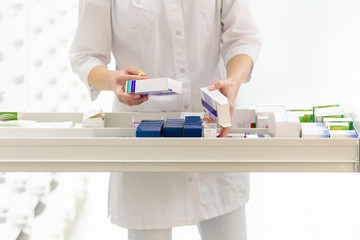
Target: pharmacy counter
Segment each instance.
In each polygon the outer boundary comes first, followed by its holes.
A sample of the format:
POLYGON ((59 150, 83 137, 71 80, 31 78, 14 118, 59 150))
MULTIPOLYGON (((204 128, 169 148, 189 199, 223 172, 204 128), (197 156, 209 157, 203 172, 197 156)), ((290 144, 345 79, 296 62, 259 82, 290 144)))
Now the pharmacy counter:
MULTIPOLYGON (((0 171, 6 172, 13 171, 32 171, 47 172, 51 171, 78 172, 126 171, 177 172, 189 171, 212 172, 235 172, 239 171, 254 172, 352 172, 359 171, 359 139, 281 139, 277 138, 257 139, 228 138, 224 139, 189 138, 132 138, 133 130, 129 126, 132 118, 143 118, 147 119, 159 117, 159 113, 139 113, 135 114, 127 113, 108 113, 106 116, 105 129, 84 129, 80 128, 58 129, 41 129, 7 128, 0 129, 0 171)), ((51 114, 24 113, 21 119, 30 119, 38 121, 68 121, 81 122, 81 114, 74 113, 64 114, 57 113, 51 114)), ((160 113, 166 117, 177 117, 179 113, 160 113)))

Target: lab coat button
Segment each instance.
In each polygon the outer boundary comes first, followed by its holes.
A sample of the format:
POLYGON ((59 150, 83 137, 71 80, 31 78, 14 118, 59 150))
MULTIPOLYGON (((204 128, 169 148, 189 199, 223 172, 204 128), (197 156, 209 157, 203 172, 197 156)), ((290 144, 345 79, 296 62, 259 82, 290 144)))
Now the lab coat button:
POLYGON ((185 105, 184 108, 186 110, 190 107, 187 105, 185 105))
POLYGON ((190 177, 188 180, 190 181, 188 182, 192 182, 193 180, 194 179, 190 177))
POLYGON ((181 31, 177 30, 179 31, 176 31, 176 35, 181 35, 181 31))
POLYGON ((183 73, 185 72, 185 69, 181 68, 183 69, 180 69, 180 72, 183 73))

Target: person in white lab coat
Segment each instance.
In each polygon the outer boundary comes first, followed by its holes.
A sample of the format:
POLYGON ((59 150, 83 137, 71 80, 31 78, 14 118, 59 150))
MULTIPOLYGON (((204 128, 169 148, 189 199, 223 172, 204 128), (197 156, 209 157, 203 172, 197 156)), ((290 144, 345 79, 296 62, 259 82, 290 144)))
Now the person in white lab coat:
MULTIPOLYGON (((80 3, 78 28, 70 52, 70 58, 73 69, 88 88, 92 99, 95 100, 101 90, 109 90, 115 93, 113 111, 202 111, 200 100, 200 87, 209 86, 210 90, 219 89, 229 100, 232 110, 241 84, 249 80, 251 71, 260 51, 261 45, 260 34, 254 23, 247 0, 82 0, 80 3), (125 94, 123 86, 126 80, 146 78, 135 76, 142 70, 150 77, 168 77, 183 81, 183 94, 176 96, 141 97, 135 94, 125 94), (116 70, 107 69, 112 53, 116 62, 116 70)), ((171 239, 171 227, 196 224, 203 239, 246 239, 245 214, 244 206, 249 197, 249 179, 247 173, 111 173, 109 187, 109 212, 112 223, 129 229, 129 239, 171 239)), ((230 129, 222 129, 220 136, 225 137, 230 129)))

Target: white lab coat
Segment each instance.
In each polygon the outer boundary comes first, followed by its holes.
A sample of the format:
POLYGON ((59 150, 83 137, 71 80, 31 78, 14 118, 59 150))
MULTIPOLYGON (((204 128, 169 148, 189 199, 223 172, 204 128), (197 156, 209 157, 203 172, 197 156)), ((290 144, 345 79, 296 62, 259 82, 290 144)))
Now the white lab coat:
MULTIPOLYGON (((225 65, 234 55, 247 54, 255 63, 261 47, 260 34, 253 22, 247 0, 84 0, 80 2, 79 15, 79 25, 70 52, 70 58, 73 69, 88 88, 92 99, 96 99, 100 91, 88 85, 87 78, 89 71, 97 65, 107 66, 112 52, 116 61, 116 69, 134 66, 140 68, 150 77, 169 77, 183 81, 183 93, 178 96, 163 96, 152 97, 141 105, 129 107, 114 99, 114 111, 201 111, 200 96, 200 87, 208 86, 215 80, 225 78, 225 65)), ((249 183, 248 174, 244 173, 111 173, 109 189, 109 212, 112 222, 120 226, 132 229, 158 229, 192 224, 227 213, 241 207, 248 201, 249 183)))

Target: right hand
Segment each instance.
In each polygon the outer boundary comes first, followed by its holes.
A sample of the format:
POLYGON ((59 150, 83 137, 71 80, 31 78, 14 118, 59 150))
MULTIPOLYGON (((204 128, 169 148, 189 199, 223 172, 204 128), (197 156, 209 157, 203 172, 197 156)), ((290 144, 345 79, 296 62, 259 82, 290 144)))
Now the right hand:
POLYGON ((148 100, 148 96, 141 96, 138 94, 131 93, 129 94, 125 93, 125 87, 126 81, 133 80, 144 80, 149 78, 146 75, 138 76, 139 73, 142 72, 141 70, 133 67, 129 67, 121 70, 115 71, 114 70, 111 79, 112 85, 111 89, 115 94, 119 101, 127 105, 131 106, 138 105, 148 100))

